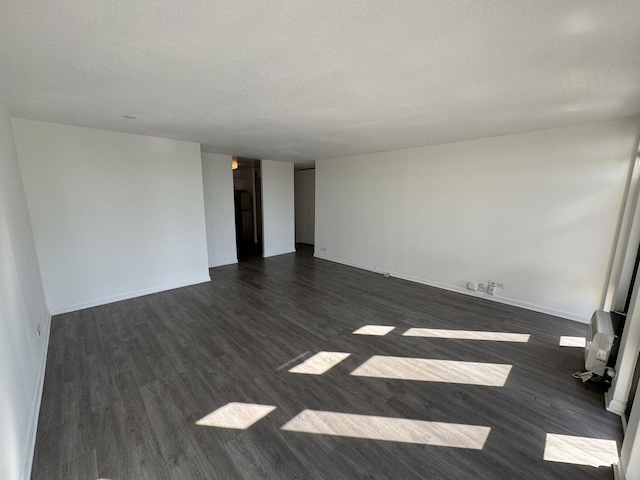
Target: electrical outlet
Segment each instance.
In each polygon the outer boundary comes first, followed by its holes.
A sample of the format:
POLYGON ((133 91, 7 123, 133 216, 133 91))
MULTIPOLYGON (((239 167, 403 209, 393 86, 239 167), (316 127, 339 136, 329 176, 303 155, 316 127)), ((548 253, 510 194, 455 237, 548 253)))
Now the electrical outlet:
POLYGON ((327 250, 327 248, 325 247, 320 247, 320 251, 322 252, 326 252, 327 250))
POLYGON ((494 287, 499 288, 506 289, 506 283, 502 283, 494 281, 489 281, 488 284, 490 287, 494 287))

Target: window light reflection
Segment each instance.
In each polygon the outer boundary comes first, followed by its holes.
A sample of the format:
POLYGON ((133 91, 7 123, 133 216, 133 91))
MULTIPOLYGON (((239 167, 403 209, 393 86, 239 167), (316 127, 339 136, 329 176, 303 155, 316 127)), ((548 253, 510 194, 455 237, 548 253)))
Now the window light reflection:
POLYGON ((339 363, 350 356, 350 353, 338 352, 327 352, 323 351, 309 358, 302 363, 290 369, 289 372, 292 373, 318 375, 325 373, 339 363))
POLYGON ((394 326, 372 325, 366 325, 354 331, 353 334, 375 336, 384 336, 396 328, 394 326))
POLYGON ((202 426, 225 428, 245 430, 263 418, 277 408, 275 406, 249 403, 230 402, 197 421, 196 424, 202 426))
POLYGON ((544 460, 554 462, 584 465, 595 467, 605 466, 609 466, 618 462, 618 456, 617 445, 615 441, 611 440, 555 434, 547 433, 546 438, 544 454, 544 460))
POLYGON ((499 364, 413 358, 385 356, 373 356, 353 371, 350 375, 366 377, 435 382, 503 387, 513 366, 508 364, 499 364))
POLYGON ((516 342, 525 343, 529 341, 530 335, 526 334, 502 332, 477 331, 455 330, 420 328, 411 328, 402 334, 406 336, 454 339, 482 340, 489 341, 516 342))
POLYGON ((304 410, 281 428, 288 431, 387 441, 480 450, 483 448, 490 431, 490 427, 461 424, 434 422, 401 418, 395 418, 324 411, 304 410))
POLYGON ((585 337, 561 336, 559 342, 559 346, 570 347, 574 347, 585 348, 586 344, 586 340, 585 337))

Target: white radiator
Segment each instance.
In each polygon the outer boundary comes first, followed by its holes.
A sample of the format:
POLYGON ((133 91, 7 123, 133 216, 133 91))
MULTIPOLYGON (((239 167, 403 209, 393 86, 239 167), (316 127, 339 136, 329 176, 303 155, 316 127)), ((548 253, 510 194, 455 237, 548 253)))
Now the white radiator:
POLYGON ((594 312, 590 322, 586 337, 585 360, 585 367, 586 371, 601 376, 604 374, 614 342, 615 337, 615 333, 611 315, 607 312, 599 310, 594 312))

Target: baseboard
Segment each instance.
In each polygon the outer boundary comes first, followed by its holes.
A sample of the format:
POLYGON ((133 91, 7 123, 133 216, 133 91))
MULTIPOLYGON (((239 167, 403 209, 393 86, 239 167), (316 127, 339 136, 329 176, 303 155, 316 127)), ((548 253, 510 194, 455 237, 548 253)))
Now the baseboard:
POLYGON ((621 459, 619 459, 617 464, 613 464, 614 480, 626 480, 626 473, 624 467, 623 467, 621 459))
POLYGON ((613 390, 611 389, 604 393, 605 405, 606 410, 620 416, 624 416, 626 408, 626 404, 618 400, 613 397, 613 390))
POLYGON ((263 255, 264 258, 276 256, 281 255, 294 253, 296 252, 295 247, 296 246, 292 246, 282 250, 278 250, 267 252, 265 251, 263 255))
POLYGON ((521 308, 568 319, 587 324, 590 322, 590 318, 585 317, 535 304, 509 298, 489 295, 483 292, 473 292, 464 288, 432 281, 417 277, 396 272, 383 270, 368 266, 342 260, 323 254, 314 253, 314 257, 377 273, 384 273, 397 278, 462 294, 521 308))
POLYGON ((45 376, 49 342, 51 327, 51 315, 49 315, 45 324, 44 339, 44 346, 42 358, 40 366, 36 388, 32 401, 31 414, 31 421, 24 451, 26 452, 23 463, 21 479, 25 480, 29 480, 31 476, 37 433, 39 414, 42 398, 45 376))
POLYGON ((214 260, 209 266, 209 268, 213 268, 226 265, 234 264, 238 263, 238 259, 235 257, 229 257, 225 259, 214 260))
POLYGON ((196 279, 145 289, 140 290, 103 298, 66 306, 52 308, 52 315, 56 315, 107 304, 129 299, 160 292, 188 286, 206 282, 210 282, 210 278, 207 273, 207 277, 200 277, 196 279))

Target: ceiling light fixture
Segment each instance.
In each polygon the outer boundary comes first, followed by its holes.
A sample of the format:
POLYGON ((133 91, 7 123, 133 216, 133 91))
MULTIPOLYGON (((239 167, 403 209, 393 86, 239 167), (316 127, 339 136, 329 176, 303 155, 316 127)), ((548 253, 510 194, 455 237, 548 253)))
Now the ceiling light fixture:
POLYGON ((234 170, 238 169, 238 161, 236 156, 232 157, 232 163, 231 161, 232 170, 234 170))

